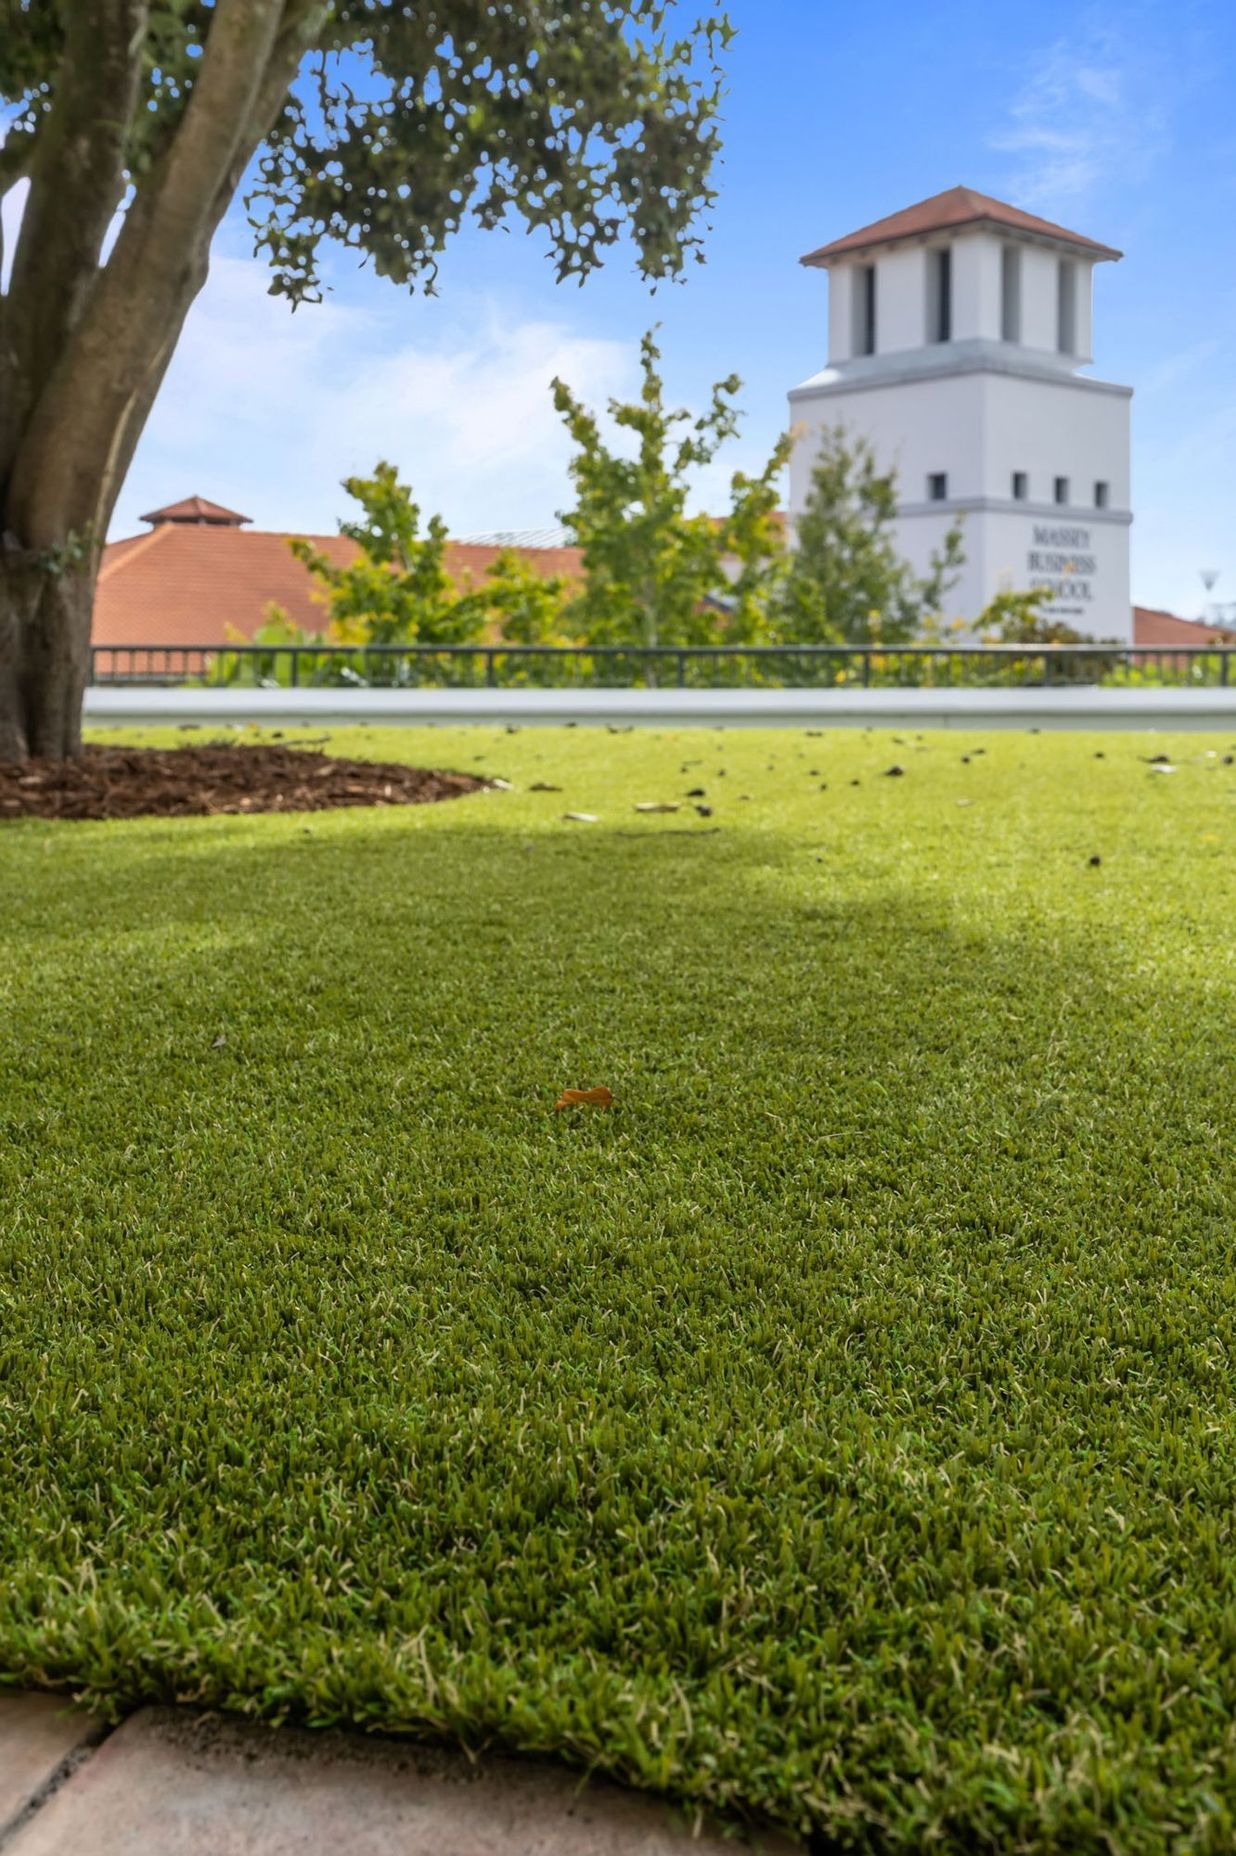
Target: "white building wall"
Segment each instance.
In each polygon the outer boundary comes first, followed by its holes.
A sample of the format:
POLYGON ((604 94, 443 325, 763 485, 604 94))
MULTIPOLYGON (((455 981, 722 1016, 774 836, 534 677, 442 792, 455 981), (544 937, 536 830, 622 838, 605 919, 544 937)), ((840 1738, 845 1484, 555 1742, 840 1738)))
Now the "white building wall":
POLYGON ((1030 245, 1022 245, 1022 292, 1021 345, 1030 349, 1057 353, 1057 253, 1030 245))
POLYGON ((1049 612, 1089 637, 1131 643, 1132 623, 1127 522, 1095 511, 1050 509, 1031 512, 993 512, 984 517, 984 584, 990 598, 1001 590, 1024 590, 1028 585, 1047 584, 1054 590, 1049 612))
POLYGON ((901 352, 922 347, 925 339, 926 291, 925 251, 918 247, 892 249, 879 257, 877 274, 877 352, 881 354, 901 352))
POLYGON ((979 338, 998 340, 1001 335, 1001 241, 990 235, 968 235, 956 239, 953 244, 953 335, 956 340, 979 338))
POLYGON ((1130 398, 1127 391, 1065 375, 1056 381, 994 372, 984 377, 984 492, 997 498, 1010 498, 1012 473, 1021 469, 1029 475, 1029 502, 1051 504, 1055 476, 1067 476, 1070 481, 1070 508, 1093 508, 1096 482, 1108 482, 1110 510, 1127 512, 1130 504, 1130 398))
POLYGON ((1046 583, 1057 589, 1052 610, 1087 636, 1128 640, 1132 634, 1128 563, 1129 397, 1127 390, 1044 371, 1029 377, 1000 370, 1007 346, 992 349, 992 366, 918 377, 885 364, 886 372, 861 378, 829 375, 791 395, 793 422, 800 434, 791 459, 791 515, 804 507, 821 429, 839 424, 870 441, 882 469, 896 469, 899 482, 898 548, 921 574, 951 523, 962 519, 967 565, 947 613, 972 624, 996 593, 1046 583), (928 477, 940 471, 948 476, 948 498, 943 504, 928 500, 928 477), (1026 471, 1029 495, 1025 504, 1013 500, 1012 472, 1026 471), (1055 477, 1069 478, 1069 503, 1059 507, 1053 502, 1055 477), (1097 481, 1109 484, 1109 508, 1093 506, 1097 481))
POLYGON ((927 506, 919 504, 916 513, 902 515, 895 526, 894 539, 898 552, 908 563, 917 577, 924 578, 929 574, 933 555, 941 553, 948 530, 960 520, 966 559, 957 582, 945 602, 945 620, 960 617, 969 622, 988 602, 985 596, 984 534, 982 526, 943 506, 927 506))
POLYGON ((830 364, 846 361, 852 354, 853 275, 851 266, 839 266, 830 278, 829 295, 829 328, 828 347, 830 364))
POLYGON ((1092 309, 1094 264, 1079 259, 1077 266, 1076 331, 1076 361, 1081 365, 1093 360, 1092 339, 1092 309))
POLYGON ((982 463, 985 408, 981 374, 946 376, 910 382, 891 381, 860 387, 837 384, 814 394, 802 389, 793 397, 794 424, 803 430, 791 457, 791 509, 797 510, 805 499, 820 428, 839 424, 869 440, 883 470, 897 470, 901 501, 912 504, 927 501, 929 474, 947 472, 950 499, 976 497, 983 493, 982 463))

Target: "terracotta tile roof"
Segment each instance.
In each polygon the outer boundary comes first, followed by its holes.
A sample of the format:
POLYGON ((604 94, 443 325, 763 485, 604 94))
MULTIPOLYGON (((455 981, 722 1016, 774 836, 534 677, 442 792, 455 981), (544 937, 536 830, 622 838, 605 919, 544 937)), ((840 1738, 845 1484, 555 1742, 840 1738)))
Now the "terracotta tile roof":
POLYGON ((504 551, 523 556, 543 578, 562 577, 574 583, 582 579, 582 550, 573 546, 547 547, 522 546, 507 548, 487 543, 447 542, 445 565, 448 575, 457 586, 480 582, 504 551))
POLYGON ((878 245, 900 242, 948 230, 984 225, 1012 230, 1057 244, 1066 244, 1098 260, 1121 258, 1119 251, 974 190, 958 185, 822 246, 800 259, 804 265, 825 268, 835 259, 878 245))
MULTIPOLYGON (((250 637, 263 622, 265 609, 272 601, 283 607, 297 625, 308 631, 320 631, 327 625, 320 586, 289 550, 290 534, 168 520, 147 533, 108 544, 104 550, 93 617, 93 644, 223 644, 233 630, 250 637)), ((482 579, 502 550, 477 544, 447 543, 446 572, 459 587, 482 579)), ((576 548, 520 550, 542 576, 581 577, 581 556, 576 548)), ((340 566, 356 557, 355 543, 339 535, 307 537, 315 547, 340 566)))
POLYGON ((142 516, 140 520, 154 524, 166 522, 216 524, 239 527, 250 523, 251 518, 195 495, 142 516))
POLYGON ((1150 647, 1178 645, 1200 647, 1219 645, 1236 646, 1236 629, 1214 626, 1202 621, 1182 618, 1165 610, 1135 606, 1133 610, 1133 642, 1135 646, 1150 647))

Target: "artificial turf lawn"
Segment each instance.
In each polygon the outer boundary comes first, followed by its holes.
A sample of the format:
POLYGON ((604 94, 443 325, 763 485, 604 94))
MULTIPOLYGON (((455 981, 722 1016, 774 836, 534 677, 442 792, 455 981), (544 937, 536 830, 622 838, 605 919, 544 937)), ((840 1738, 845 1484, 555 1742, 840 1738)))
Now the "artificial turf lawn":
POLYGON ((551 1750, 687 1800, 820 1831, 848 1850, 1229 1851, 1236 1842, 1236 1604, 1232 1113, 1236 778, 1227 737, 522 731, 340 731, 337 749, 506 776, 515 788, 417 810, 96 825, 18 823, 0 830, 0 1424, 0 1671, 120 1705, 151 1696, 551 1750), (607 1083, 616 1110, 553 1114, 559 1088, 607 1083), (700 785, 714 816, 634 814, 700 785))

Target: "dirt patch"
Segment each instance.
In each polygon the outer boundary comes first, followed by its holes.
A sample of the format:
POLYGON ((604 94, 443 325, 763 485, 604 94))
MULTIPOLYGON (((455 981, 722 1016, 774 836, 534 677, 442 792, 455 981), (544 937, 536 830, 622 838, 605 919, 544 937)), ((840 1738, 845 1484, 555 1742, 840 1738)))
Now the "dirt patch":
POLYGON ((79 759, 65 762, 33 759, 20 763, 0 762, 0 820, 22 816, 101 820, 156 816, 188 816, 311 811, 354 806, 393 806, 431 803, 479 791, 488 783, 469 774, 342 758, 276 745, 205 745, 163 749, 88 746, 79 759))

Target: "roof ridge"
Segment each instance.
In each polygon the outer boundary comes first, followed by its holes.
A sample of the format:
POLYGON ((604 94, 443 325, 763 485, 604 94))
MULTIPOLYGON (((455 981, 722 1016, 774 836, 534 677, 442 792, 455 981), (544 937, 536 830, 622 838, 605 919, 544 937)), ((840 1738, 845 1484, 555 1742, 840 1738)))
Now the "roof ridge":
MULTIPOLYGON (((248 528, 231 531, 249 540, 263 538, 317 542, 346 542, 353 546, 359 546, 351 537, 339 533, 329 534, 317 533, 302 529, 278 530, 248 528)), ((474 547, 500 552, 504 546, 514 546, 516 552, 558 552, 576 550, 579 545, 571 542, 502 544, 491 541, 447 535, 446 542, 447 547, 474 547)), ((179 525, 168 523, 161 525, 148 536, 121 539, 149 540, 156 534, 177 526, 193 528, 194 524, 179 525)))
POLYGON ((151 545, 158 541, 173 525, 161 523, 146 533, 123 538, 116 544, 105 544, 98 574, 99 581, 116 573, 128 563, 147 551, 151 545), (123 554, 113 557, 109 562, 107 555, 109 545, 120 545, 126 541, 132 543, 123 554))
POLYGON ((921 238, 989 222, 1026 237, 1052 241, 1091 254, 1094 260, 1117 259, 1122 255, 1118 250, 1029 211, 960 183, 883 216, 808 253, 801 260, 805 265, 825 267, 829 260, 883 244, 921 238))

